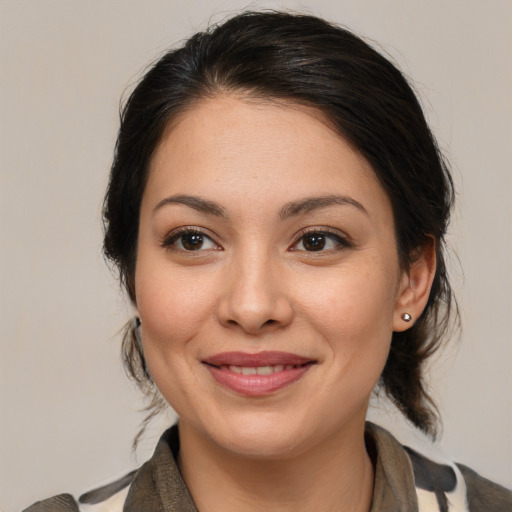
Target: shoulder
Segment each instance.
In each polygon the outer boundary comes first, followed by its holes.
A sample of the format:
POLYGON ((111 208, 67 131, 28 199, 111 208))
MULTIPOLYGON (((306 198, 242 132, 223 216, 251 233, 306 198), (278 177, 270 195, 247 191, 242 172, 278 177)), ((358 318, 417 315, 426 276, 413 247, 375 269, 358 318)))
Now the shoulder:
POLYGON ((156 447, 152 457, 139 468, 112 482, 85 493, 76 500, 69 494, 62 494, 36 503, 22 512, 120 512, 127 510, 134 512, 162 511, 162 496, 167 497, 171 495, 178 498, 178 506, 170 509, 178 511, 189 510, 196 512, 185 485, 182 480, 175 461, 179 448, 179 441, 177 424, 163 433, 156 447), (188 507, 181 507, 182 502, 188 507), (164 492, 160 487, 165 487, 164 492))
POLYGON ((80 512, 77 504, 73 497, 69 494, 62 494, 45 500, 35 503, 31 506, 23 510, 23 512, 80 512))
POLYGON ((481 476, 472 469, 464 465, 447 460, 439 462, 424 454, 418 452, 409 447, 403 446, 412 462, 416 488, 434 492, 439 503, 447 507, 451 499, 443 499, 443 495, 447 497, 452 493, 452 501, 456 494, 463 495, 469 512, 512 512, 512 491, 481 476))
POLYGON ((512 510, 512 491, 479 475, 478 473, 462 464, 456 464, 461 472, 465 481, 467 489, 467 498, 470 512, 508 512, 512 510))
POLYGON ((136 471, 132 471, 123 477, 108 484, 97 488, 82 495, 81 495, 77 502, 70 494, 62 494, 36 503, 22 512, 122 512, 125 501, 136 471))
POLYGON ((439 447, 426 439, 421 439, 415 436, 409 437, 402 435, 399 440, 383 428, 370 424, 366 427, 376 441, 380 463, 383 468, 387 482, 393 489, 394 494, 400 497, 402 503, 412 490, 415 495, 414 500, 409 497, 409 510, 449 512, 508 512, 512 511, 512 491, 480 476, 473 470, 461 464, 455 463, 440 451, 439 447))

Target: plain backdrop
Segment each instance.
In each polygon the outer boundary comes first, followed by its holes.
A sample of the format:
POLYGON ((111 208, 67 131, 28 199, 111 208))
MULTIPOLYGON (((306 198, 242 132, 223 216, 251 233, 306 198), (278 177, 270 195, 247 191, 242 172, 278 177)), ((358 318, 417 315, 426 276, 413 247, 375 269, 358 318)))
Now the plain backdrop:
MULTIPOLYGON (((512 486, 512 294, 512 99, 512 1, 506 0, 337 0, 253 2, 210 0, 0 0, 1 75, 0 84, 1 245, 0 470, 0 511, 13 511, 57 492, 80 493, 136 467, 148 457, 162 428, 173 418, 161 419, 147 434, 136 454, 129 449, 141 418, 142 401, 120 366, 118 332, 131 313, 101 255, 101 205, 117 129, 119 98, 130 88, 148 63, 174 43, 244 7, 280 7, 314 13, 347 26, 375 42, 413 79, 432 127, 452 165, 458 191, 457 206, 449 237, 451 272, 461 308, 464 329, 459 340, 439 356, 431 371, 431 385, 444 417, 444 431, 439 445, 448 455, 501 483, 512 486)), ((398 432, 406 428, 384 403, 372 406, 372 415, 398 432)))

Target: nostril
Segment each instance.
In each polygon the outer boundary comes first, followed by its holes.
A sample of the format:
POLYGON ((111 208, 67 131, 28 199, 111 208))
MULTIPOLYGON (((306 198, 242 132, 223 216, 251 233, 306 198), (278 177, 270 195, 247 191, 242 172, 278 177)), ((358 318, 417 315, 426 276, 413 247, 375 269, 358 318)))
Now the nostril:
MULTIPOLYGON (((269 319, 262 324, 258 324, 257 329, 261 329, 267 327, 272 327, 278 324, 279 323, 277 320, 273 319, 269 319)), ((232 319, 227 320, 227 324, 233 327, 239 327, 237 326, 244 328, 243 323, 236 321, 238 320, 232 319)), ((248 327, 250 326, 245 326, 248 327)))

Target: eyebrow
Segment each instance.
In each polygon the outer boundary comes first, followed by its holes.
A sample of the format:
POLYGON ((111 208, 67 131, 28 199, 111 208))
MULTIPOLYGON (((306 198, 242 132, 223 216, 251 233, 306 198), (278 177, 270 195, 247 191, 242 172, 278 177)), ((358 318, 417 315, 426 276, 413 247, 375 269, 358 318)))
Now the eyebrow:
POLYGON ((216 203, 197 196, 180 194, 167 197, 162 200, 154 207, 153 212, 154 213, 161 208, 170 204, 182 204, 203 213, 220 217, 227 217, 225 209, 216 203))
MULTIPOLYGON (((339 195, 325 195, 327 196, 310 197, 287 203, 282 207, 279 213, 279 217, 283 220, 295 216, 335 205, 351 205, 367 215, 369 214, 362 204, 350 197, 339 195)), ((182 204, 203 213, 220 217, 227 218, 227 214, 225 209, 217 203, 197 196, 180 194, 167 197, 162 200, 154 207, 153 212, 169 204, 182 204)))
POLYGON ((290 217, 310 212, 315 210, 324 208, 335 205, 351 205, 369 216, 368 212, 361 203, 351 197, 339 195, 325 195, 327 196, 309 197, 301 200, 290 202, 284 205, 279 214, 280 218, 284 220, 290 217))

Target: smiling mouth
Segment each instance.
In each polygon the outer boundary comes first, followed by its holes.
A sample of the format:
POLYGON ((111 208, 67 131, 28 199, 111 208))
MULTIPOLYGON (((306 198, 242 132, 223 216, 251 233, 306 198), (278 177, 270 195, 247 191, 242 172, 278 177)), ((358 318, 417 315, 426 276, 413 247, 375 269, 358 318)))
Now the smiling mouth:
POLYGON ((263 352, 252 354, 237 352, 230 352, 216 355, 202 361, 217 383, 239 394, 253 396, 263 396, 272 394, 302 378, 317 362, 294 354, 279 352, 263 352))
MULTIPOLYGON (((250 366, 246 366, 224 365, 217 367, 221 370, 226 370, 230 371, 234 373, 245 375, 270 375, 284 371, 288 371, 305 366, 303 365, 295 365, 289 364, 285 365, 280 364, 276 365, 270 365, 254 367, 250 366)), ((313 364, 312 363, 304 363, 307 364, 313 364)))

